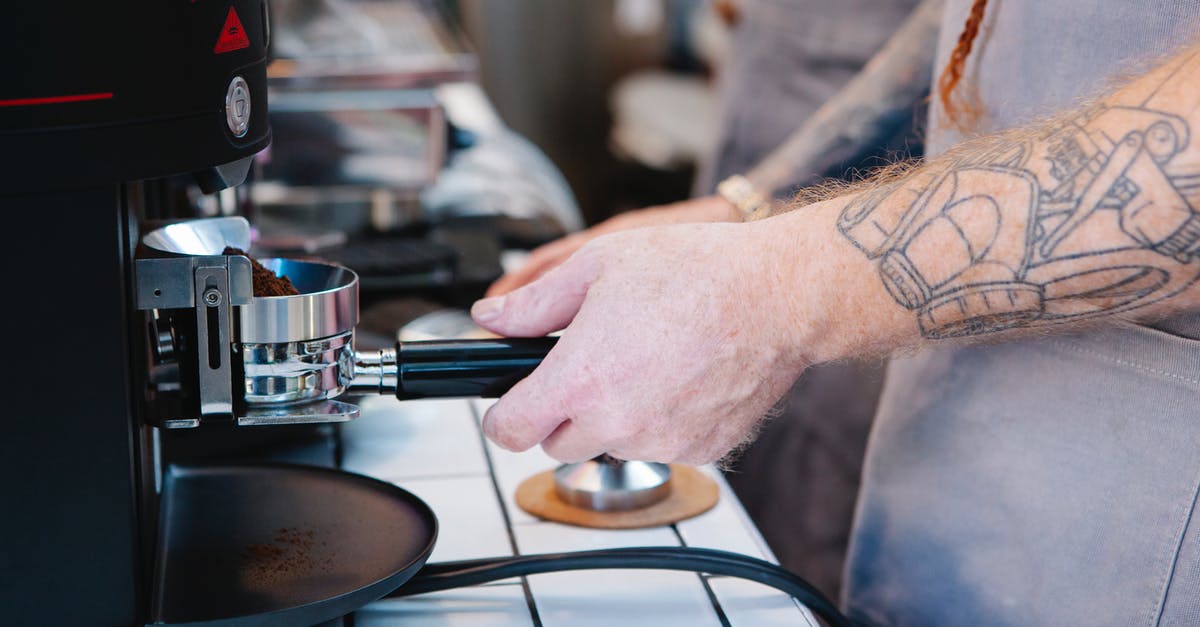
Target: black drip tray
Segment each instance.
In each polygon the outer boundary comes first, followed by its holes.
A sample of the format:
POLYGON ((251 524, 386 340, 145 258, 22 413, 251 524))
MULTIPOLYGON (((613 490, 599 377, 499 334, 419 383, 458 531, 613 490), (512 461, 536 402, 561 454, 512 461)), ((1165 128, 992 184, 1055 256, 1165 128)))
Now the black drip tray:
POLYGON ((160 511, 158 549, 152 613, 155 624, 257 625, 311 625, 343 616, 399 587, 419 570, 432 552, 437 533, 437 519, 425 503, 407 491, 386 482, 339 470, 282 464, 172 466, 166 473, 160 511))

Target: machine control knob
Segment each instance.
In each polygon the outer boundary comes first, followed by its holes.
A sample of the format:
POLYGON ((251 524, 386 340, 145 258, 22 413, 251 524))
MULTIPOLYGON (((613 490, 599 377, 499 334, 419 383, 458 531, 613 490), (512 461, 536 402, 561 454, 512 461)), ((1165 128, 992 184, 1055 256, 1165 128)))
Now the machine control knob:
POLYGON ((229 84, 225 98, 225 109, 227 125, 235 137, 244 137, 248 131, 251 111, 251 99, 248 85, 241 76, 235 76, 229 84))

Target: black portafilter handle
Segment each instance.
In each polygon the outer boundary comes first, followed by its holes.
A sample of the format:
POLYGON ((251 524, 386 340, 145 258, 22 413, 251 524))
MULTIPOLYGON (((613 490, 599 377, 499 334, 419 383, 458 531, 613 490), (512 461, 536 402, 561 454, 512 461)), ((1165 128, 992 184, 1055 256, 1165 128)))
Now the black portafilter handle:
POLYGON ((400 399, 451 397, 473 397, 492 398, 499 397, 536 368, 558 340, 553 337, 536 338, 471 339, 397 342, 397 358, 399 372, 396 396, 400 399))
POLYGON ((356 374, 352 389, 392 393, 400 400, 430 398, 471 397, 492 398, 499 397, 538 366, 556 343, 557 337, 528 338, 464 339, 408 341, 399 342, 390 356, 388 351, 356 354, 356 374))

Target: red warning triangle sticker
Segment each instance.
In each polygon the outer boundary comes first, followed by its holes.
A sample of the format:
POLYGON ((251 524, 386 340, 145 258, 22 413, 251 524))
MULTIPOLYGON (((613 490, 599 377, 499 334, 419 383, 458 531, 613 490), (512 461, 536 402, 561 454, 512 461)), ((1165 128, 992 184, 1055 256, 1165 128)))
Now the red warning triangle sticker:
POLYGON ((214 54, 225 53, 250 47, 250 41, 239 17, 233 7, 230 7, 226 20, 214 47, 214 54))

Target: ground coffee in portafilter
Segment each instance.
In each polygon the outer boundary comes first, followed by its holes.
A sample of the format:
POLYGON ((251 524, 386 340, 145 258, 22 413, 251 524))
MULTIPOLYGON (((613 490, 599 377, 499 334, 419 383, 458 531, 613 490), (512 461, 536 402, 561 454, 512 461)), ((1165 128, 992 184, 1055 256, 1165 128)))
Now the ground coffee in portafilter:
POLYGON ((222 253, 226 255, 239 255, 246 256, 252 264, 252 274, 253 296, 258 297, 265 297, 299 295, 299 292, 287 276, 279 276, 242 250, 232 247, 226 247, 222 253))

